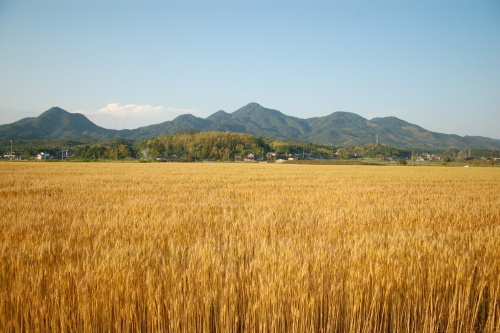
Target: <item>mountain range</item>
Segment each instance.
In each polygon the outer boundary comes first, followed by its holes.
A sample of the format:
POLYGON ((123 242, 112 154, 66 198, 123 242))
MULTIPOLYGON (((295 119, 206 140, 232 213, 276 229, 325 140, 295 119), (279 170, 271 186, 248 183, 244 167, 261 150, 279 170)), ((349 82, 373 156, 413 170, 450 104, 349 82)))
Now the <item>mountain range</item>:
POLYGON ((279 111, 266 108, 256 103, 250 103, 231 113, 218 111, 206 118, 196 117, 190 114, 181 115, 170 121, 129 130, 116 130, 99 127, 82 114, 68 112, 58 107, 53 107, 37 117, 25 118, 10 124, 0 125, 0 139, 21 139, 32 140, 47 139, 70 140, 87 139, 102 140, 118 137, 133 139, 145 139, 155 136, 171 134, 182 130, 193 129, 201 131, 238 132, 282 140, 299 139, 317 143, 339 145, 356 145, 376 142, 396 147, 440 149, 445 148, 500 149, 500 140, 483 137, 462 136, 432 132, 395 117, 385 117, 368 120, 354 113, 338 111, 326 116, 303 119, 286 115, 279 111))

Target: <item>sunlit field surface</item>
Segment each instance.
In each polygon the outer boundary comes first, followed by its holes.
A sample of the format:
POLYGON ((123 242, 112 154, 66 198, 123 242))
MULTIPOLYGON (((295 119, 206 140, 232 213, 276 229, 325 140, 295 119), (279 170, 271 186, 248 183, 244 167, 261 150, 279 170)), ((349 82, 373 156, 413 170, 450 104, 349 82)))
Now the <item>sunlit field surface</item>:
POLYGON ((279 165, 275 164, 87 163, 7 163, 0 163, 0 332, 482 332, 500 332, 500 168, 478 168, 279 165))

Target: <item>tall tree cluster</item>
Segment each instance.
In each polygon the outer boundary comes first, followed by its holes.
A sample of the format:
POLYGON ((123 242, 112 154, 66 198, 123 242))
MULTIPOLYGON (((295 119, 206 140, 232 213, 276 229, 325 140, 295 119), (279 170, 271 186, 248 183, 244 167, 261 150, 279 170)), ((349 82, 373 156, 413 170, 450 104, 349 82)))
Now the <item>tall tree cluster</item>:
POLYGON ((237 154, 246 154, 250 153, 259 154, 270 151, 270 147, 263 138, 255 137, 250 134, 226 132, 201 132, 193 131, 185 133, 179 133, 151 138, 140 143, 139 150, 143 157, 150 158, 157 156, 170 155, 174 155, 183 156, 185 160, 189 161, 206 159, 211 160, 221 160, 237 154))

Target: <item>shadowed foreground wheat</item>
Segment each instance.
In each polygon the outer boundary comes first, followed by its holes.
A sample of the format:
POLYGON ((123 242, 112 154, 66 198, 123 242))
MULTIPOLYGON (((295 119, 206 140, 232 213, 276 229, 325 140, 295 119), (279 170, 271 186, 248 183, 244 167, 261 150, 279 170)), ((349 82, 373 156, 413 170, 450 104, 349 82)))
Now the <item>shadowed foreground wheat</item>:
POLYGON ((220 164, 32 163, 0 163, 0 331, 5 332, 308 332, 500 332, 500 170, 492 168, 437 168, 220 164))

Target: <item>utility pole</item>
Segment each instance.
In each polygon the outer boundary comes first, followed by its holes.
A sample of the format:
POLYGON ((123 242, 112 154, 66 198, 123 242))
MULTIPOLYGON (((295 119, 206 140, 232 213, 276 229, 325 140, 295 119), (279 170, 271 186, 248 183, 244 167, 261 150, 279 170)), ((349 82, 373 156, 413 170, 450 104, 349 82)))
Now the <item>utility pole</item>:
POLYGON ((13 150, 12 146, 13 148, 12 144, 12 140, 10 140, 11 146, 11 153, 10 160, 14 159, 13 158, 13 150))

